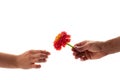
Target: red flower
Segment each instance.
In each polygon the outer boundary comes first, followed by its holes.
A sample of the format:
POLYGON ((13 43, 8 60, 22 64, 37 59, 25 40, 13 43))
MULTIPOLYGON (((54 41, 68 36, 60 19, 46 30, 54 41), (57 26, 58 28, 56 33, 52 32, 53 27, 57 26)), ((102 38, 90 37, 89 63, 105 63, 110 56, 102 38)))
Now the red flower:
POLYGON ((61 48, 66 46, 66 43, 67 45, 70 41, 70 37, 72 36, 68 35, 64 30, 63 32, 59 33, 56 37, 54 41, 54 46, 56 50, 61 50, 61 48))

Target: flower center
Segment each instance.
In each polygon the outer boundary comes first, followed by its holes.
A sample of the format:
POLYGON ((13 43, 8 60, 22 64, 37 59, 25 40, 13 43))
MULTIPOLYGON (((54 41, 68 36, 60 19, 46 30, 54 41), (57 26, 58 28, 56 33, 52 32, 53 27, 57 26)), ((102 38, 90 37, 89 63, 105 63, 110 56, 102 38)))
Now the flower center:
POLYGON ((57 37, 56 35, 55 41, 58 41, 60 39, 61 35, 59 33, 57 37))

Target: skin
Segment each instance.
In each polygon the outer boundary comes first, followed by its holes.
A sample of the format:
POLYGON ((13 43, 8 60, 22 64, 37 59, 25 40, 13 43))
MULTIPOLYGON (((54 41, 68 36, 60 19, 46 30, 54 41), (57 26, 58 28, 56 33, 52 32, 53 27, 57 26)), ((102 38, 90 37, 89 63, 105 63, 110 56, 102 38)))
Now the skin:
POLYGON ((91 60, 95 59, 99 59, 107 55, 115 53, 120 52, 120 37, 116 37, 118 38, 114 38, 106 41, 90 41, 88 40, 80 42, 74 45, 73 49, 72 47, 73 54, 77 60, 79 58, 83 61, 91 59, 91 60))
POLYGON ((28 69, 35 68, 39 68, 42 66, 39 64, 34 64, 37 63, 42 63, 46 62, 46 60, 50 54, 48 51, 42 50, 30 50, 28 51, 27 51, 19 55, 15 55, 4 53, 1 52, 0 55, 0 67, 7 68, 15 68, 28 69))

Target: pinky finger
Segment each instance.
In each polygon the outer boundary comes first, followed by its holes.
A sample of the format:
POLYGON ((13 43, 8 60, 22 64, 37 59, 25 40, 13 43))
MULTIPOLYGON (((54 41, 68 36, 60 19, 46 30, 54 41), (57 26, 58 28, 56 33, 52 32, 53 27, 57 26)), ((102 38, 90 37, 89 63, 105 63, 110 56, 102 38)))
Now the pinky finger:
POLYGON ((32 64, 31 67, 34 68, 41 68, 41 65, 37 64, 32 64))

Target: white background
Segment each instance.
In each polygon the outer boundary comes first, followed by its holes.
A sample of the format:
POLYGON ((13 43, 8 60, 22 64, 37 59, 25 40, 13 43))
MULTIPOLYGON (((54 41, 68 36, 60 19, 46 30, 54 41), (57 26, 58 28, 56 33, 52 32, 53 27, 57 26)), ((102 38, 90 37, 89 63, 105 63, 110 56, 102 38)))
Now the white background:
POLYGON ((42 64, 42 68, 38 69, 31 69, 27 70, 19 69, 8 69, 0 68, 0 80, 120 80, 120 55, 119 53, 110 55, 107 56, 97 60, 90 60, 83 62, 79 60, 74 59, 74 57, 72 54, 71 47, 67 46, 60 51, 56 51, 53 46, 53 42, 56 35, 62 31, 66 31, 67 33, 71 35, 71 44, 74 45, 74 44, 84 40, 98 40, 103 41, 116 37, 120 35, 120 4, 119 0, 0 0, 0 51, 16 55, 21 54, 26 50, 35 49, 47 50, 51 52, 51 54, 49 57, 47 62, 42 64))

